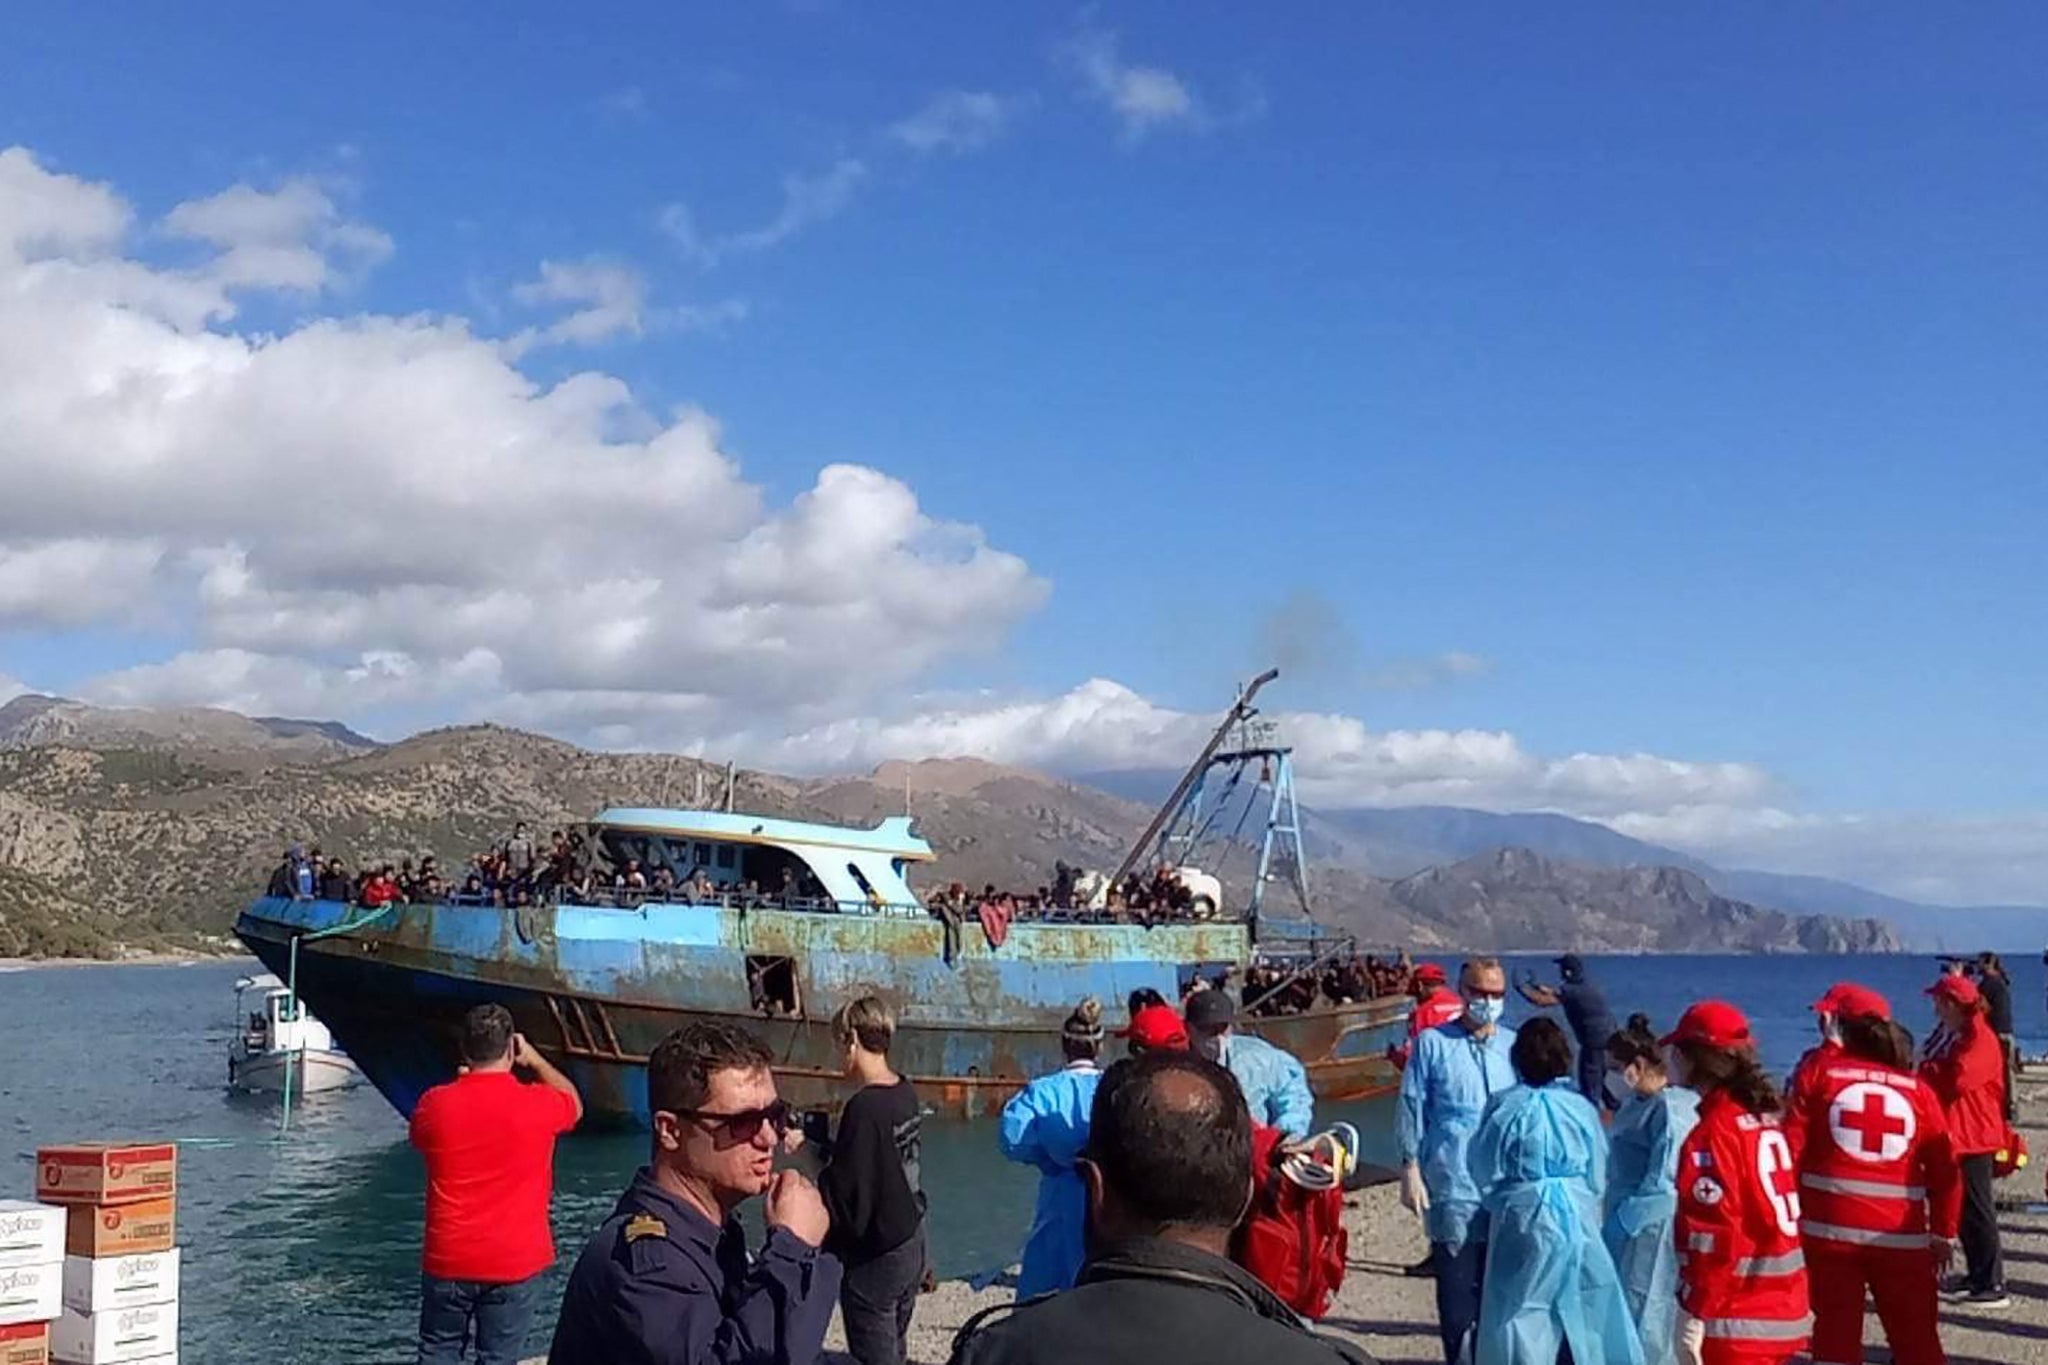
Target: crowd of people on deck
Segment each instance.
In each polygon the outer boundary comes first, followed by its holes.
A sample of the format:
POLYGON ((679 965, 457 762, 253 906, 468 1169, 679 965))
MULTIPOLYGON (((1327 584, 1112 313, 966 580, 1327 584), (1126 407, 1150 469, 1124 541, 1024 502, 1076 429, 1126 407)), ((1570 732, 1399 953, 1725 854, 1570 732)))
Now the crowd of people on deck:
POLYGON ((333 900, 374 909, 390 904, 445 903, 513 908, 559 903, 633 906, 650 902, 693 904, 733 903, 747 908, 814 903, 825 894, 813 875, 788 866, 772 888, 748 879, 729 886, 714 880, 704 866, 679 874, 666 864, 648 870, 637 858, 614 859, 579 830, 554 829, 544 844, 533 839, 525 822, 518 822, 509 835, 472 855, 458 874, 444 875, 434 853, 369 864, 352 873, 339 855, 323 855, 320 845, 291 845, 271 873, 266 894, 275 897, 333 900))

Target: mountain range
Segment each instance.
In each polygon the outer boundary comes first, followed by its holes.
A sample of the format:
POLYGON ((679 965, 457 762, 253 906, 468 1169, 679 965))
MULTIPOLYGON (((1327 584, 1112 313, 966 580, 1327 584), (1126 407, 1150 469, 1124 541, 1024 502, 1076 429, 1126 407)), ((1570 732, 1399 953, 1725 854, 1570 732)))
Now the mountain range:
MULTIPOLYGON (((231 920, 290 842, 318 843, 355 861, 433 853, 455 866, 523 819, 542 829, 583 820, 605 805, 716 802, 726 771, 685 756, 590 752, 548 737, 488 725, 434 730, 385 746, 332 722, 241 715, 207 708, 124 709, 29 695, 0 706, 0 955, 99 955, 137 946, 227 947, 231 920)), ((1433 949, 1571 947, 1628 951, 1882 951, 1902 946, 1895 916, 1947 914, 1838 884, 1780 878, 1787 896, 1745 895, 1734 875, 1589 823, 1552 815, 1500 815, 1448 808, 1303 812, 1318 913, 1375 943, 1433 949)), ((937 852, 939 878, 1026 888, 1049 882, 1055 860, 1108 870, 1137 838, 1164 783, 1155 773, 1071 781, 967 758, 887 764, 868 776, 803 779, 743 771, 735 777, 734 805, 768 814, 865 824, 909 806, 937 852)), ((1217 869, 1229 886, 1247 884, 1253 854, 1242 838, 1225 842, 1217 869)))
MULTIPOLYGON (((1684 852, 1625 835, 1601 824, 1552 813, 1499 813, 1441 805, 1392 808, 1302 810, 1303 838, 1310 857, 1393 879, 1502 848, 1524 848, 1556 860, 1612 868, 1671 867, 1694 873, 1719 894, 1795 913, 1877 919, 1896 929, 1906 947, 1933 952, 2033 951, 2048 941, 2048 906, 1955 906, 1917 902, 1833 878, 1718 866, 1684 852)), ((1095 774, 1081 780, 1142 803, 1160 800, 1179 775, 1158 770, 1095 774)))

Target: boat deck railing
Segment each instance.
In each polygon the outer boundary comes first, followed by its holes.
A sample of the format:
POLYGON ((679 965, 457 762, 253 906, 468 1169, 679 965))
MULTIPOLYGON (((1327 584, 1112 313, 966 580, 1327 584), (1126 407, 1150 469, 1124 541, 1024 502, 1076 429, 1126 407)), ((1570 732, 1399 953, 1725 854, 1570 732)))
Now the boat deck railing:
MULTIPOLYGON (((451 892, 429 901, 403 901, 399 903, 516 910, 528 907, 582 907, 629 910, 660 906, 699 907, 742 911, 775 910, 794 912, 908 919, 940 918, 939 912, 924 904, 835 899, 827 896, 787 896, 742 892, 705 893, 608 888, 582 892, 564 888, 544 888, 533 893, 528 901, 507 903, 488 893, 451 892)), ((1008 916, 1010 924, 1109 925, 1225 924, 1239 921, 1224 917, 1198 919, 1181 915, 1155 916, 1132 910, 1037 905, 1013 907, 1008 916)), ((959 914, 963 924, 976 923, 976 911, 972 906, 959 914)))

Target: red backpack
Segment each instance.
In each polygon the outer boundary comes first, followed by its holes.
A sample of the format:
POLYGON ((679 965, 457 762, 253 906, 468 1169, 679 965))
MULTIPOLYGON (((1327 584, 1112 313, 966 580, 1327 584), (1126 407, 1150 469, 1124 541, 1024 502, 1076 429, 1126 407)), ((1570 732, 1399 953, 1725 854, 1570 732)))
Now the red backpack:
POLYGON ((1306 1319, 1320 1320, 1328 1311, 1347 1269, 1348 1235, 1343 1219, 1342 1187, 1314 1191, 1290 1180, 1278 1167, 1284 1135, 1277 1130, 1255 1125, 1253 1145, 1254 1170, 1259 1173, 1258 1186, 1250 1210, 1234 1236, 1233 1259, 1306 1319))

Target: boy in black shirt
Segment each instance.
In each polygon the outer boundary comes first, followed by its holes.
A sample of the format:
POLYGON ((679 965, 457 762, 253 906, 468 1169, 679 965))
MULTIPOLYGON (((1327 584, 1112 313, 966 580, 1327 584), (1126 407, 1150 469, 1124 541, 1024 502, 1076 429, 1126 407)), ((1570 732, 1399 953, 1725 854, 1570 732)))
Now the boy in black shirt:
POLYGON ((864 996, 839 1009, 832 1022, 835 1041, 846 1053, 846 1074, 862 1086, 845 1105, 818 1185, 833 1219, 827 1246, 846 1266, 840 1301, 849 1352, 861 1365, 905 1365, 909 1325, 925 1272, 924 1200, 920 1176, 921 1110, 912 1084, 892 1070, 887 1059, 895 1027, 892 1011, 878 997, 864 996))

